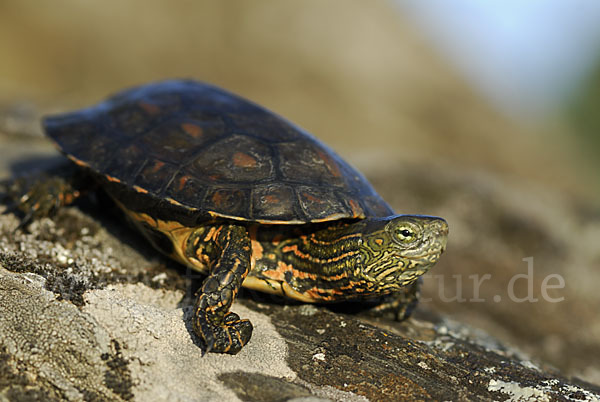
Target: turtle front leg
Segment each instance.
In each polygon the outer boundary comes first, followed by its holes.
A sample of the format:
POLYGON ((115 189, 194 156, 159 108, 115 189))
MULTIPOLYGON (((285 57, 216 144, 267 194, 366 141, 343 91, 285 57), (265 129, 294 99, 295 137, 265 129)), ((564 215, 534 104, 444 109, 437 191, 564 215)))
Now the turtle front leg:
POLYGON ((422 278, 419 277, 415 282, 408 286, 404 292, 396 292, 386 296, 380 304, 368 310, 369 314, 376 316, 383 316, 391 313, 396 321, 401 321, 409 318, 417 305, 420 295, 420 291, 422 283, 422 278))
POLYGON ((70 163, 49 171, 35 175, 24 176, 16 179, 3 182, 1 186, 4 200, 11 203, 5 212, 11 212, 17 209, 23 213, 23 217, 17 229, 25 226, 32 221, 42 217, 51 216, 62 207, 72 203, 91 187, 90 177, 70 163))
POLYGON ((199 228, 189 239, 187 252, 200 260, 209 260, 211 269, 208 277, 204 282, 196 300, 193 327, 195 331, 204 341, 206 348, 206 352, 212 351, 222 353, 237 354, 250 339, 253 327, 249 320, 243 319, 229 310, 250 269, 251 247, 250 239, 245 227, 237 225, 216 225, 199 228))

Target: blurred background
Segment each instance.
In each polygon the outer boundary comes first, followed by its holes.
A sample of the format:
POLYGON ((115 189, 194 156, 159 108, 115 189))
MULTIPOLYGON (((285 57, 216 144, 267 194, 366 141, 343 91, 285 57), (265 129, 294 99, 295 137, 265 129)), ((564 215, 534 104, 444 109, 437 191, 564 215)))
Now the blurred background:
POLYGON ((398 212, 440 215, 450 221, 451 235, 448 251, 427 281, 426 297, 432 299, 419 308, 440 311, 477 327, 568 373, 600 384, 600 249, 599 169, 600 137, 600 4, 592 0, 546 0, 489 2, 428 0, 335 0, 180 1, 84 2, 72 0, 4 0, 0 4, 0 176, 7 177, 55 153, 41 135, 38 116, 89 105, 122 88, 171 77, 189 77, 211 82, 262 104, 312 132, 364 173, 398 212), (522 297, 533 287, 537 302, 508 300, 510 279, 528 272, 527 257, 534 257, 532 281, 514 280, 515 294, 522 297), (558 303, 541 298, 545 277, 560 274, 566 286, 547 291, 558 303), (491 274, 474 296, 471 276, 491 274))

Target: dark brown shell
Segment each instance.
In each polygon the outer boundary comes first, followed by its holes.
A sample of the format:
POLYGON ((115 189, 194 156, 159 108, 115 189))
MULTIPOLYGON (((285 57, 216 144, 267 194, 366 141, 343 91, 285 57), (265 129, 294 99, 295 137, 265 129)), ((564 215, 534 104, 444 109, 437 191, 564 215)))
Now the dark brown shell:
POLYGON ((44 119, 46 133, 70 159, 105 178, 110 192, 127 207, 157 217, 176 219, 187 224, 213 216, 268 223, 301 223, 390 215, 394 212, 377 194, 364 177, 326 146, 304 131, 270 111, 214 86, 189 80, 170 80, 126 90, 93 107, 44 119))

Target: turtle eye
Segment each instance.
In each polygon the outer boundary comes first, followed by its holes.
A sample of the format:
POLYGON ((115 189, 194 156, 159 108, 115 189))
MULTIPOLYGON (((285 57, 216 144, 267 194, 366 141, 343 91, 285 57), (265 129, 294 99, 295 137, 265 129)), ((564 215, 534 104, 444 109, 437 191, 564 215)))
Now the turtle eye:
POLYGON ((404 220, 400 222, 396 221, 392 221, 386 228, 386 230, 389 234, 392 240, 397 244, 403 247, 410 247, 421 238, 422 234, 422 229, 416 224, 412 222, 404 220))
POLYGON ((405 227, 400 227, 396 232, 397 238, 403 243, 408 243, 412 242, 415 238, 415 233, 411 228, 405 227))
POLYGON ((399 234, 404 237, 410 237, 414 234, 409 230, 407 229, 403 229, 399 231, 399 234))

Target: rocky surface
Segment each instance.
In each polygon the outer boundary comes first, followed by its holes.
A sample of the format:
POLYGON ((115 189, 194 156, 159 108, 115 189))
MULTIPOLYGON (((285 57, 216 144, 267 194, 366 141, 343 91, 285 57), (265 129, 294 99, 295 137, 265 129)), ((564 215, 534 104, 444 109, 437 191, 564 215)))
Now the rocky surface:
POLYGON ((120 213, 101 198, 92 198, 61 211, 56 217, 35 222, 26 230, 15 230, 20 220, 11 213, 0 215, 0 397, 9 400, 265 400, 383 400, 387 399, 514 400, 598 400, 600 387, 574 378, 567 378, 551 366, 533 360, 520 350, 503 344, 484 332, 449 318, 435 303, 422 303, 414 317, 403 323, 368 317, 352 311, 352 306, 328 307, 288 303, 273 297, 245 291, 232 309, 256 325, 252 340, 237 356, 209 354, 204 357, 190 328, 190 306, 202 277, 158 255, 138 234, 122 223, 120 213))
POLYGON ((251 342, 236 356, 209 354, 203 357, 189 326, 191 297, 198 278, 162 259, 125 228, 114 234, 94 220, 77 209, 69 208, 56 221, 44 220, 33 226, 31 234, 11 233, 18 221, 11 215, 2 216, 0 287, 1 396, 11 400, 21 397, 42 400, 217 400, 287 400, 304 397, 327 400, 376 400, 401 397, 415 399, 474 399, 499 400, 522 397, 550 400, 590 400, 600 397, 600 387, 564 377, 554 370, 539 366, 487 335, 427 309, 421 309, 415 318, 403 323, 372 319, 312 305, 284 304, 274 298, 261 298, 256 294, 246 294, 234 306, 234 310, 254 323, 255 329, 251 342))

